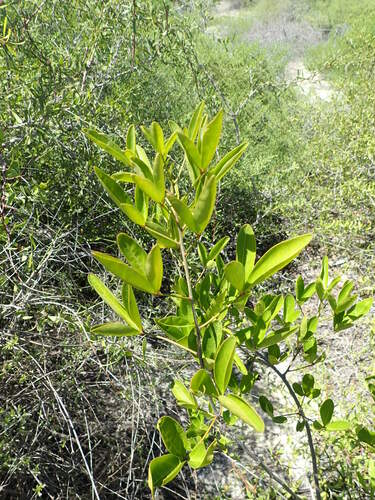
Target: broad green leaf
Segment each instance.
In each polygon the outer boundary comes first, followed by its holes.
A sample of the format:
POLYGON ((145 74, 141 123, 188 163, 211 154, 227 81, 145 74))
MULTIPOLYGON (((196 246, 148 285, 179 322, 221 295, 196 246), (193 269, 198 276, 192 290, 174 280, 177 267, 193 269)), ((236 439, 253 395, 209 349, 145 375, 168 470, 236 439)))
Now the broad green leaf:
POLYGON ((302 299, 303 294, 304 290, 304 281, 301 275, 300 274, 297 278, 295 288, 295 292, 297 301, 301 301, 302 299))
POLYGON ((178 138, 181 145, 192 168, 194 172, 195 176, 195 181, 198 176, 201 169, 201 157, 197 148, 193 142, 185 135, 181 133, 178 133, 178 138))
POLYGON ((147 219, 148 215, 148 211, 149 201, 148 197, 144 193, 138 186, 136 186, 135 191, 135 208, 142 214, 142 218, 144 221, 142 225, 144 225, 147 219))
POLYGON ((375 447, 375 432, 371 431, 364 427, 360 427, 357 431, 356 429, 357 436, 360 442, 362 442, 366 443, 371 446, 375 447))
POLYGON ((332 400, 333 399, 326 399, 320 407, 320 414, 323 425, 325 426, 330 423, 331 420, 333 415, 334 409, 334 404, 332 400))
POLYGON ((153 121, 149 129, 141 125, 141 130, 145 137, 159 154, 164 154, 164 138, 162 129, 158 123, 154 122, 153 121))
POLYGON ((311 234, 306 234, 282 242, 276 245, 269 250, 259 259, 249 277, 249 283, 253 285, 259 283, 283 268, 299 255, 299 254, 311 240, 312 236, 311 234))
POLYGON ((155 488, 162 486, 168 483, 174 479, 180 471, 183 466, 185 462, 180 462, 179 458, 172 454, 167 454, 162 456, 155 458, 150 462, 148 473, 148 485, 150 489, 152 494, 152 498, 154 498, 155 488))
POLYGON ((200 392, 204 394, 210 395, 217 396, 218 394, 217 390, 214 384, 208 371, 204 369, 201 369, 192 377, 190 386, 192 391, 195 393, 199 393, 200 392))
POLYGON ((199 242, 198 245, 198 254, 201 262, 204 267, 205 267, 208 261, 208 254, 206 248, 202 242, 199 242))
POLYGON ((259 399, 259 403, 262 409, 265 413, 272 418, 274 415, 274 409, 272 403, 264 396, 260 396, 259 399))
POLYGON ((110 197, 116 204, 120 208, 122 209, 122 204, 131 203, 131 200, 128 194, 123 190, 119 184, 103 171, 97 167, 95 167, 94 170, 102 185, 110 197))
POLYGON ((228 236, 226 236, 222 238, 211 248, 207 258, 207 261, 211 260, 215 260, 216 258, 220 253, 226 246, 228 243, 230 239, 228 236))
POLYGON ((161 155, 157 154, 154 161, 153 172, 153 177, 154 183, 156 187, 161 194, 160 195, 162 200, 164 200, 165 194, 165 187, 164 166, 164 162, 161 155))
POLYGON ((138 328, 136 329, 118 322, 109 322, 107 323, 93 326, 91 329, 92 334, 96 335, 121 337, 124 336, 132 336, 139 335, 140 332, 138 328))
POLYGON ((304 392, 304 394, 309 395, 311 392, 314 386, 315 381, 313 376, 310 374, 305 374, 302 379, 302 388, 304 392))
POLYGON ((240 397, 233 394, 226 396, 223 395, 218 398, 221 404, 226 408, 232 413, 238 417, 246 423, 254 428, 258 432, 264 432, 264 423, 262 419, 254 409, 250 405, 250 404, 240 397))
POLYGON ((116 181, 121 182, 130 183, 134 183, 134 173, 132 172, 125 171, 121 171, 111 175, 111 178, 116 181))
POLYGON ((227 295, 227 291, 225 289, 225 291, 218 294, 216 296, 210 303, 205 316, 205 321, 209 320, 213 317, 217 315, 219 315, 217 319, 219 320, 223 319, 226 315, 227 311, 227 307, 224 307, 225 300, 227 295))
POLYGON ((236 163, 241 157, 248 146, 247 142, 242 143, 224 156, 211 171, 215 177, 218 183, 223 176, 231 170, 236 163))
POLYGON ((321 302, 323 302, 325 298, 326 294, 324 286, 322 281, 321 278, 317 278, 315 285, 316 291, 319 298, 321 302))
POLYGON ((157 203, 164 203, 164 194, 165 194, 163 190, 159 190, 155 183, 145 178, 138 175, 134 175, 134 181, 141 190, 154 201, 157 203))
POLYGON ((285 297, 284 304, 284 309, 283 314, 284 322, 287 323, 293 323, 300 315, 301 314, 299 310, 295 310, 295 302, 294 297, 290 294, 289 294, 285 297))
POLYGON ((196 224, 191 211, 187 205, 181 200, 174 196, 170 195, 168 198, 179 218, 181 223, 185 224, 191 231, 196 232, 196 224))
POLYGON ((128 323, 130 327, 139 330, 138 325, 133 321, 128 312, 121 304, 114 295, 108 288, 100 279, 99 277, 95 275, 90 273, 88 277, 89 283, 103 300, 108 304, 115 313, 128 323))
POLYGON ((201 440, 193 449, 190 453, 188 462, 190 466, 194 469, 202 468, 208 465, 212 462, 213 458, 213 454, 217 444, 215 439, 206 450, 203 440, 202 442, 201 440))
POLYGON ((326 289, 328 285, 328 257, 326 256, 324 256, 322 262, 322 266, 320 276, 320 280, 321 278, 324 288, 326 289))
POLYGON ((224 275, 231 285, 235 287, 237 290, 242 291, 244 287, 245 283, 245 274, 244 267, 241 263, 236 261, 232 261, 226 265, 224 271, 224 275))
POLYGON ((201 166, 202 170, 206 170, 215 155, 220 139, 221 132, 222 128, 223 114, 222 110, 217 113, 210 123, 208 123, 203 131, 201 143, 201 152, 202 164, 201 166))
POLYGON ((100 252, 92 252, 93 256, 111 273, 118 277, 122 280, 136 288, 149 293, 154 293, 152 285, 149 282, 146 277, 140 274, 120 260, 108 254, 100 252))
POLYGON ((145 267, 146 275, 148 280, 151 284, 153 288, 154 293, 158 293, 161 287, 163 275, 163 263, 160 248, 158 244, 155 244, 148 255, 146 261, 145 267))
POLYGON ((299 327, 297 326, 290 328, 291 327, 286 327, 281 329, 274 332, 269 333, 257 346, 258 350, 259 349, 267 348, 279 343, 284 340, 291 335, 297 332, 299 327))
MULTIPOLYGON (((144 161, 137 157, 133 157, 132 160, 132 165, 136 173, 137 174, 144 177, 148 180, 152 182, 154 181, 153 172, 152 168, 148 165, 150 164, 145 162, 144 161)), ((135 182, 134 173, 132 182, 134 183, 135 182)))
POLYGON ((248 371, 246 367, 236 352, 234 355, 234 362, 238 369, 243 375, 247 375, 248 373, 248 371))
POLYGON ((354 286, 354 283, 350 280, 346 280, 348 281, 345 281, 341 290, 338 296, 338 302, 340 302, 344 300, 348 297, 352 290, 354 286))
POLYGON ((352 296, 346 297, 346 298, 338 302, 337 305, 335 312, 335 314, 338 314, 351 308, 358 297, 358 295, 354 295, 352 296))
POLYGON ((333 421, 326 425, 326 430, 331 431, 345 431, 350 430, 352 426, 349 421, 339 420, 337 421, 333 421))
POLYGON ((137 154, 140 160, 148 166, 151 172, 151 165, 147 155, 145 151, 141 146, 137 145, 136 148, 137 154))
POLYGON ((232 373, 233 363, 233 359, 235 352, 236 343, 236 338, 232 336, 227 338, 221 345, 217 353, 215 358, 214 373, 215 382, 218 389, 221 394, 224 394, 229 382, 232 373))
POLYGON ((177 421, 172 418, 168 416, 165 416, 160 418, 157 424, 157 427, 161 435, 164 444, 167 450, 172 454, 178 456, 181 460, 186 456, 188 445, 188 440, 185 432, 181 425, 177 421))
POLYGON ((244 267, 245 275, 245 281, 247 281, 254 266, 256 255, 256 243, 254 233, 250 225, 246 224, 241 227, 238 235, 237 242, 236 255, 237 261, 241 262, 244 267))
POLYGON ((347 315, 350 319, 354 321, 367 314, 370 310, 373 302, 373 298, 368 298, 361 301, 356 304, 348 311, 347 310, 347 315))
POLYGON ((165 143, 164 153, 166 156, 173 146, 177 138, 177 131, 174 131, 165 143))
POLYGON ((146 231, 150 233, 154 237, 156 238, 161 248, 178 248, 179 243, 164 227, 159 224, 152 221, 147 221, 145 227, 146 231))
POLYGON ((314 295, 314 294, 316 290, 316 283, 310 283, 304 290, 301 300, 304 302, 314 295))
POLYGON ((217 187, 215 178, 212 176, 206 178, 201 191, 195 204, 192 212, 196 227, 196 231, 199 235, 203 232, 210 220, 215 206, 216 196, 216 189, 217 187))
POLYGON ((183 338, 187 336, 191 332, 195 325, 192 319, 186 317, 174 316, 170 316, 156 320, 156 323, 173 339, 178 340, 183 338))
POLYGON ((120 205, 121 210, 127 215, 130 220, 136 224, 141 226, 145 226, 146 220, 146 219, 143 213, 142 213, 135 207, 130 203, 126 203, 120 205))
POLYGON ((133 269, 141 274, 145 275, 145 271, 146 265, 147 255, 143 248, 139 245, 137 241, 132 238, 125 233, 119 233, 117 236, 117 242, 119 249, 133 269))
POLYGON ((194 141, 197 135, 202 123, 203 113, 205 105, 204 101, 202 101, 196 109, 193 114, 189 124, 188 131, 188 137, 193 141, 194 141))
POLYGON ((127 149, 131 150, 134 153, 136 153, 136 136, 135 129, 134 125, 131 125, 128 130, 126 139, 126 143, 127 149))
POLYGON ((142 323, 137 304, 133 290, 131 285, 124 283, 122 287, 122 295, 123 303, 125 308, 129 314, 132 320, 137 326, 140 332, 142 329, 142 323))
POLYGON ((85 129, 84 132, 87 137, 95 143, 102 149, 108 153, 113 157, 126 165, 130 165, 129 156, 116 144, 106 135, 97 131, 93 129, 85 129))
POLYGON ((175 380, 173 385, 172 392, 178 404, 186 408, 195 409, 198 407, 196 400, 194 396, 184 385, 181 381, 175 380))

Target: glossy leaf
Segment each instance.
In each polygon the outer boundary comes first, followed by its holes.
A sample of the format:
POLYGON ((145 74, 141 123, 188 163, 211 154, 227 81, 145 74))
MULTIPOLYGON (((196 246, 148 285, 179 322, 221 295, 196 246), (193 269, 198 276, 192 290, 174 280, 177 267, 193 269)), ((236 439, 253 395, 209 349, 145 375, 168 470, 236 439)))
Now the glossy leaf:
POLYGON ((145 267, 146 275, 148 280, 153 288, 153 293, 158 293, 161 287, 163 275, 163 263, 160 248, 158 244, 155 244, 148 255, 146 260, 145 267))
POLYGON ((93 326, 91 329, 92 334, 96 335, 120 337, 125 336, 132 336, 139 335, 140 332, 138 328, 136 329, 118 322, 109 322, 107 323, 93 326))
POLYGON ((188 448, 188 440, 185 432, 181 425, 177 421, 172 418, 168 416, 164 416, 159 419, 157 426, 162 438, 164 444, 169 453, 177 456, 181 459, 183 459, 187 453, 186 449, 188 448))
POLYGON ((147 232, 157 239, 158 243, 161 248, 178 248, 179 243, 164 227, 157 223, 151 221, 147 221, 145 228, 147 232))
POLYGON ((133 320, 130 316, 128 312, 121 304, 114 295, 108 288, 100 279, 99 277, 95 275, 90 273, 88 277, 89 283, 103 300, 108 304, 115 313, 128 323, 130 327, 139 330, 138 325, 133 320))
POLYGON ((194 396, 184 385, 181 381, 175 380, 173 385, 172 392, 178 404, 183 407, 193 409, 197 408, 197 404, 196 400, 194 396))
POLYGON ((119 249, 133 269, 141 274, 145 274, 147 255, 143 248, 138 244, 138 242, 125 233, 119 233, 117 236, 117 242, 119 249))
POLYGON ((205 105, 204 101, 202 101, 196 109, 193 114, 189 124, 188 131, 188 137, 193 141, 194 141, 197 135, 202 123, 203 114, 205 105))
POLYGON ((143 134, 157 152, 164 155, 164 138, 162 129, 160 125, 156 122, 152 122, 152 123, 149 129, 141 125, 141 130, 143 134))
POLYGON ((245 281, 247 281, 254 266, 256 255, 256 243, 254 233, 250 225, 246 224, 241 227, 238 235, 237 242, 236 255, 236 259, 243 265, 244 269, 245 277, 245 281))
POLYGON ((231 239, 227 236, 226 236, 222 238, 211 248, 207 258, 207 261, 211 260, 215 260, 216 258, 220 253, 226 246, 230 240, 231 239))
POLYGON ((84 132, 87 137, 95 143, 102 149, 108 153, 113 157, 126 165, 130 165, 129 158, 127 154, 115 143, 106 135, 93 129, 85 129, 84 132))
POLYGON ((235 287, 237 290, 242 291, 244 287, 245 283, 245 271, 243 266, 240 262, 232 261, 226 265, 224 271, 224 275, 231 285, 235 287))
POLYGON ((165 187, 164 166, 164 162, 161 155, 159 153, 155 158, 154 162, 153 171, 153 180, 155 185, 157 189, 160 194, 161 199, 164 200, 165 194, 165 187))
POLYGON ((235 337, 228 337, 221 345, 216 355, 214 369, 214 376, 216 385, 220 393, 224 394, 229 382, 232 373, 233 363, 233 359, 237 342, 235 337))
POLYGON ((340 420, 336 421, 332 421, 328 424, 326 426, 326 430, 331 431, 345 431, 350 430, 352 426, 351 425, 348 421, 340 420))
POLYGON ((194 323, 192 319, 184 317, 174 316, 169 316, 164 318, 156 320, 156 323, 172 338, 177 340, 186 337, 191 331, 194 327, 194 323))
POLYGON ((264 432, 264 423, 262 419, 254 409, 245 400, 240 397, 233 394, 226 396, 223 395, 218 398, 221 404, 226 408, 232 413, 238 417, 246 423, 254 428, 258 432, 264 432))
POLYGON ((92 252, 93 256, 111 273, 118 277, 122 280, 136 288, 149 293, 154 293, 154 289, 145 276, 140 274, 120 260, 108 254, 100 252, 92 252))
POLYGON ((128 194, 123 190, 119 184, 103 171, 97 167, 95 167, 94 170, 99 180, 106 191, 110 197, 115 203, 118 207, 122 209, 122 204, 132 203, 128 194))
POLYGON ((254 285, 259 283, 283 268, 299 255, 299 254, 311 240, 312 236, 311 234, 306 234, 282 242, 276 245, 266 252, 257 262, 248 280, 250 284, 254 285))
POLYGON ((182 133, 178 133, 178 138, 181 145, 191 166, 193 170, 195 175, 195 179, 197 179, 199 172, 201 168, 201 157, 197 148, 191 139, 182 133))
POLYGON ((188 462, 190 466, 194 469, 202 468, 208 465, 212 462, 213 458, 213 454, 217 444, 215 439, 206 450, 206 448, 203 441, 200 441, 193 449, 190 453, 188 462))
POLYGON ((225 155, 217 164, 212 170, 212 172, 215 176, 217 183, 225 175, 229 172, 241 157, 247 148, 249 143, 244 142, 225 155))
POLYGON ((181 200, 174 196, 168 196, 168 198, 173 207, 176 212, 181 223, 186 225, 191 231, 195 232, 197 228, 193 215, 189 207, 181 200))
POLYGON ((149 180, 144 177, 138 175, 134 175, 134 181, 141 190, 154 201, 157 203, 164 203, 164 190, 160 190, 155 184, 155 183, 149 180))
POLYGON ((198 234, 202 233, 208 224, 210 220, 215 206, 216 196, 216 189, 217 187, 215 178, 212 176, 207 178, 206 178, 201 191, 196 202, 192 211, 193 216, 195 223, 195 230, 198 234))
POLYGON ((146 223, 146 219, 144 215, 135 207, 130 203, 125 203, 127 204, 121 204, 120 207, 124 213, 125 213, 132 222, 143 227, 146 223))
POLYGON ((131 150, 134 153, 136 153, 136 136, 135 129, 134 125, 131 125, 128 130, 126 139, 126 143, 127 149, 131 150))
POLYGON ((269 333, 263 340, 258 343, 257 347, 258 349, 267 348, 277 344, 284 340, 288 337, 297 332, 299 327, 296 326, 291 328, 287 327, 281 329, 274 332, 269 333))
POLYGON ((162 486, 168 483, 174 479, 180 471, 184 464, 184 462, 180 462, 179 458, 172 454, 168 454, 155 458, 150 462, 148 474, 148 485, 154 499, 155 488, 162 486))
POLYGON ((192 391, 195 393, 201 393, 213 396, 217 396, 218 394, 217 390, 214 384, 208 371, 204 369, 199 369, 192 378, 190 386, 192 391))
POLYGON ((323 425, 326 426, 331 420, 333 415, 334 409, 334 404, 332 400, 333 399, 326 399, 320 407, 320 414, 323 425))
POLYGON ((122 287, 122 297, 124 306, 132 320, 137 326, 140 331, 142 331, 142 324, 141 319, 138 308, 134 293, 131 285, 124 283, 122 287))
POLYGON ((201 143, 201 155, 202 161, 201 166, 202 170, 206 170, 214 156, 219 143, 222 128, 223 114, 222 110, 217 113, 217 114, 205 127, 203 131, 201 143))
POLYGON ((372 297, 361 301, 356 304, 351 308, 348 310, 347 315, 350 319, 354 321, 367 314, 370 311, 373 301, 372 297))

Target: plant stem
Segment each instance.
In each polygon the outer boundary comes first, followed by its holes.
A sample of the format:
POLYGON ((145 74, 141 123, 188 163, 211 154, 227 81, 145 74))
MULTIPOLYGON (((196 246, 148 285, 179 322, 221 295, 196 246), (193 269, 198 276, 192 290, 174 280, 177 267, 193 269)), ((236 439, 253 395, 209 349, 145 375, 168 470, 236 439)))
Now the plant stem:
POLYGON ((262 356, 261 355, 260 359, 279 376, 288 390, 298 409, 299 415, 303 420, 305 425, 308 443, 310 451, 311 459, 312 463, 313 475, 315 487, 316 500, 321 500, 320 486, 319 482, 317 462, 315 449, 312 437, 311 429, 310 425, 298 398, 288 380, 285 374, 281 372, 273 365, 269 363, 267 359, 262 356))
POLYGON ((204 368, 204 364, 202 354, 201 341, 201 333, 196 311, 194 301, 190 276, 186 255, 183 239, 183 233, 179 225, 177 224, 179 236, 179 240, 180 250, 182 258, 185 275, 186 280, 188 289, 189 298, 191 305, 195 327, 197 340, 197 353, 199 361, 201 368, 204 368))

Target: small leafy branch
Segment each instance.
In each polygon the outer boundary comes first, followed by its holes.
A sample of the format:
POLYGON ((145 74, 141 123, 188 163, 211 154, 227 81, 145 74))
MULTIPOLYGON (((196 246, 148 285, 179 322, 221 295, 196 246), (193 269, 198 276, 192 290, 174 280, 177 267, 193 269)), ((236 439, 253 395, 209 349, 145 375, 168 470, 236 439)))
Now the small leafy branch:
POLYGON ((222 128, 223 115, 221 111, 211 120, 206 116, 203 103, 195 110, 188 126, 183 128, 170 121, 171 135, 166 139, 160 124, 153 122, 149 128, 141 127, 142 133, 155 152, 152 160, 136 140, 135 126, 129 127, 125 150, 115 144, 109 137, 94 130, 86 130, 85 135, 125 166, 112 176, 95 167, 98 178, 111 199, 132 222, 147 231, 156 241, 148 254, 137 240, 122 232, 117 237, 118 248, 125 260, 100 252, 93 252, 94 257, 111 273, 122 280, 122 300, 118 299, 96 275, 89 275, 89 283, 122 321, 97 325, 92 328, 93 335, 110 336, 149 336, 143 328, 133 289, 164 298, 174 304, 175 314, 154 320, 163 333, 165 341, 186 351, 198 366, 188 385, 179 379, 175 379, 172 391, 178 405, 187 410, 188 424, 185 428, 176 420, 168 416, 161 417, 157 425, 167 453, 152 460, 149 467, 148 483, 152 493, 175 478, 186 463, 193 469, 204 467, 212 461, 215 451, 226 451, 228 440, 223 433, 224 424, 230 426, 240 419, 258 432, 264 432, 264 420, 250 401, 251 391, 257 378, 257 364, 273 371, 285 386, 296 408, 293 416, 277 415, 269 398, 263 395, 258 398, 261 409, 274 423, 283 424, 289 418, 296 418, 298 431, 305 430, 311 455, 313 478, 317 499, 322 498, 312 431, 330 431, 347 430, 352 426, 347 421, 333 420, 334 404, 331 398, 321 402, 318 420, 307 415, 306 403, 321 396, 313 376, 305 370, 324 360, 324 353, 318 353, 319 344, 316 333, 321 315, 327 304, 332 313, 334 332, 346 329, 370 310, 373 299, 358 300, 352 293, 353 283, 347 280, 338 292, 339 276, 329 281, 328 258, 324 258, 320 275, 315 282, 306 284, 301 276, 297 278, 294 295, 266 294, 256 299, 255 288, 295 259, 311 240, 311 233, 295 237, 275 245, 257 260, 254 231, 247 224, 242 227, 237 238, 235 259, 226 263, 223 252, 229 241, 229 236, 207 246, 200 240, 214 212, 218 182, 234 167, 248 146, 243 142, 217 162, 216 155, 222 128), (180 271, 169 291, 161 293, 163 278, 163 254, 171 253, 180 271), (317 312, 311 316, 305 313, 305 304, 315 296, 318 300, 317 312), (174 160, 171 151, 176 143, 184 153, 180 162, 174 160), (304 372, 300 382, 290 382, 289 375, 299 370, 304 372), (123 188, 124 183, 134 185, 134 197, 123 188), (196 268, 197 257, 200 262, 199 273, 196 268))

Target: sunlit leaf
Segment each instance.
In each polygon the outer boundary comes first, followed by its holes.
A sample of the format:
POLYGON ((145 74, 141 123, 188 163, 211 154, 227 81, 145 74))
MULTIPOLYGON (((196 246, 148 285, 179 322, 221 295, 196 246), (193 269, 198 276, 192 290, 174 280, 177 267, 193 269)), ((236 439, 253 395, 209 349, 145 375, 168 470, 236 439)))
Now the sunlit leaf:
POLYGON ((215 382, 218 389, 221 394, 224 394, 229 382, 232 373, 233 363, 233 359, 237 342, 235 337, 228 337, 221 345, 216 355, 215 359, 214 372, 215 382))
POLYGON ((128 323, 129 326, 135 329, 139 329, 138 325, 134 322, 129 313, 121 304, 114 295, 102 281, 99 277, 95 275, 90 273, 88 277, 89 283, 103 300, 108 304, 115 313, 128 323))
POLYGON ((250 405, 250 404, 240 397, 232 394, 225 396, 223 395, 218 398, 221 404, 226 408, 232 413, 238 417, 246 423, 254 428, 258 432, 264 432, 264 423, 262 419, 254 409, 250 405))
POLYGON ((312 236, 311 234, 306 234, 282 242, 276 245, 266 252, 257 262, 248 280, 250 284, 254 285, 259 283, 283 268, 299 255, 299 254, 311 240, 312 236))
POLYGON ((187 437, 185 432, 181 425, 174 419, 168 416, 162 416, 157 423, 157 427, 161 435, 164 444, 167 450, 172 454, 177 456, 182 460, 185 456, 187 452, 186 450, 189 446, 187 437))

